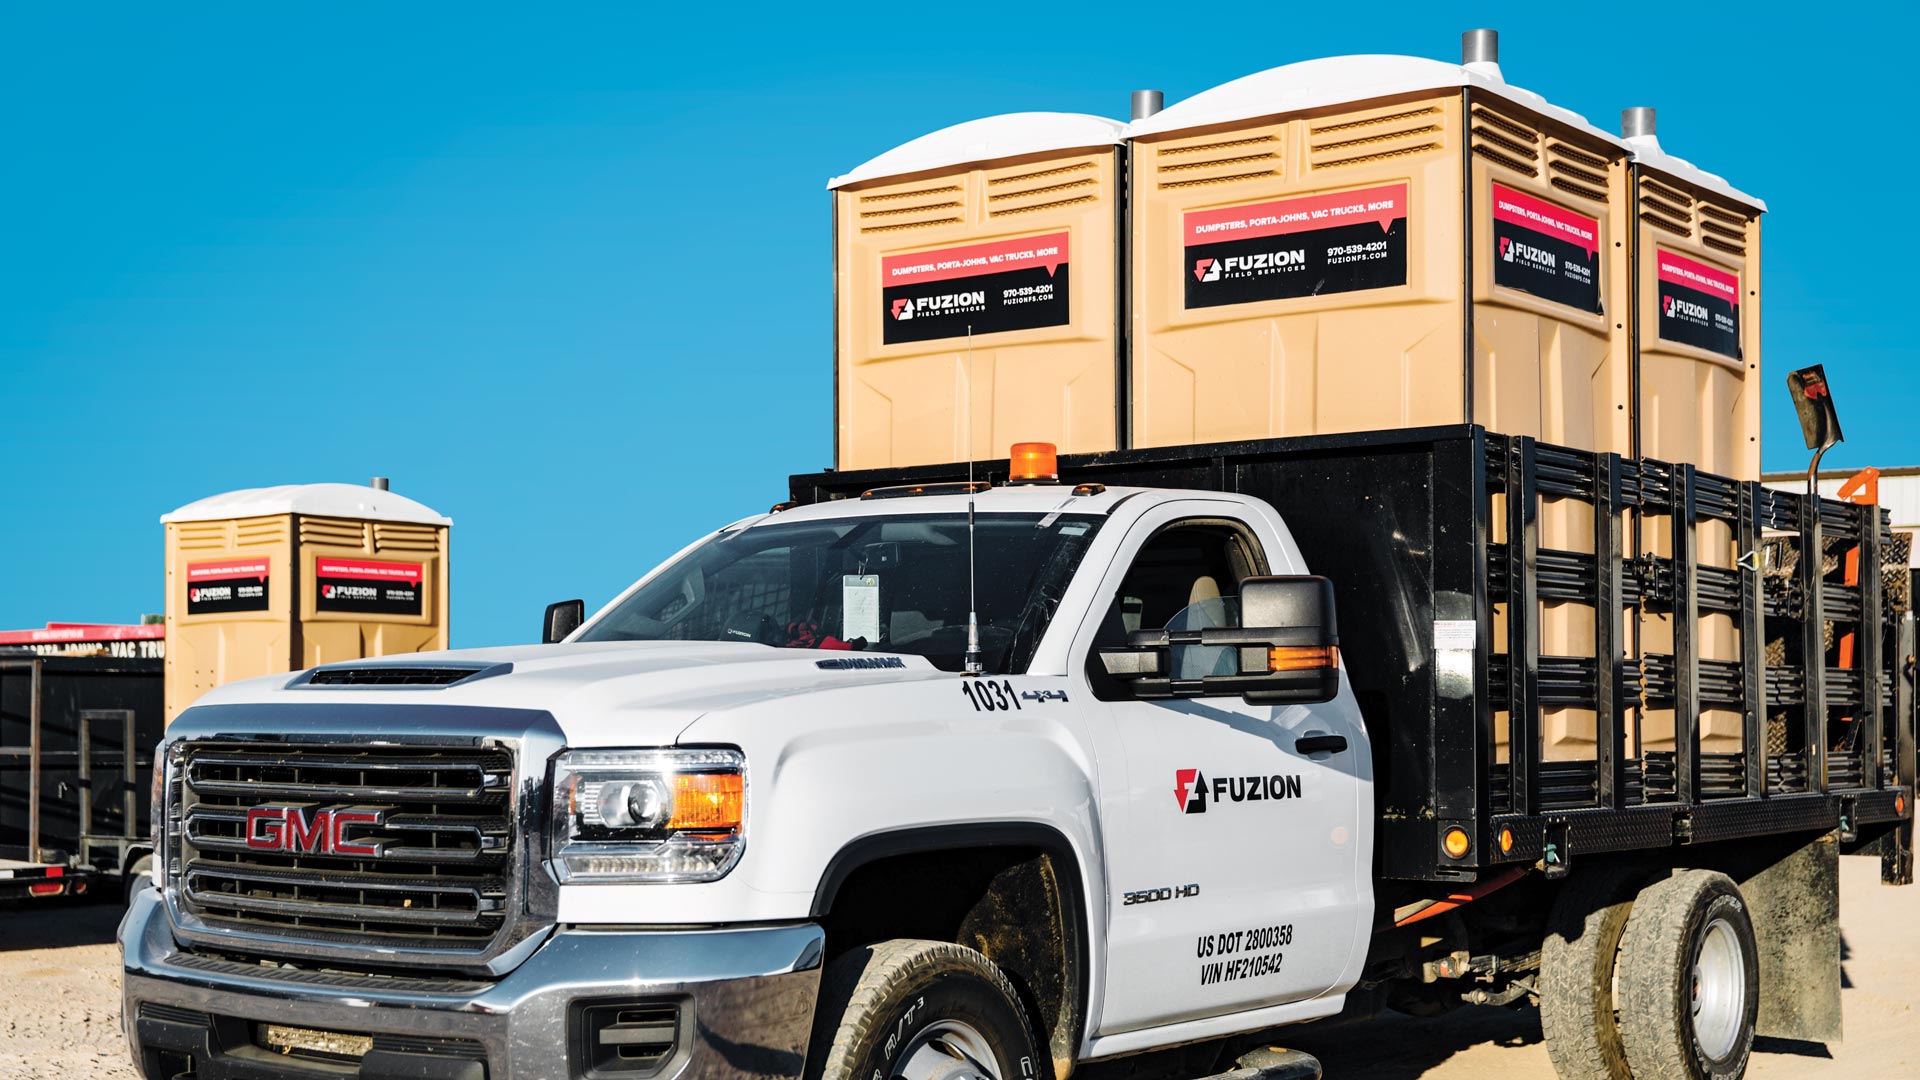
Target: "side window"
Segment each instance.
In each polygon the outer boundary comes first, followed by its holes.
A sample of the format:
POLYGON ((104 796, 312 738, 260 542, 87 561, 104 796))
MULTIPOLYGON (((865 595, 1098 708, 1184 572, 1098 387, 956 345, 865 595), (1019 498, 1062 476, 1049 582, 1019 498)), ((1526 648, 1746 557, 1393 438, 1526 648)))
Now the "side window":
MULTIPOLYGON (((1253 536, 1243 526, 1222 521, 1195 521, 1172 524, 1155 534, 1137 553, 1107 611, 1094 640, 1094 648, 1124 644, 1130 632, 1157 629, 1193 629, 1238 623, 1238 584, 1243 578, 1265 573, 1265 558, 1253 536)), ((1177 650, 1172 660, 1178 677, 1195 678, 1208 674, 1227 673, 1222 665, 1233 663, 1232 649, 1188 647, 1177 650)), ((1106 700, 1108 679, 1096 653, 1089 655, 1088 674, 1099 696, 1106 700)))

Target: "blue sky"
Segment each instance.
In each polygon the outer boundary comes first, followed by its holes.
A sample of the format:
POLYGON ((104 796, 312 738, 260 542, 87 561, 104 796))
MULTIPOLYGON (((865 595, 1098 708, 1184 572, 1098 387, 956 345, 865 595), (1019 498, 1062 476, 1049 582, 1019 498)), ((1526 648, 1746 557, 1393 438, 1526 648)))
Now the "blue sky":
POLYGON ((1903 243, 1917 171, 1913 141, 1886 137, 1907 93, 1909 24, 1833 30, 1751 12, 1687 29, 1574 6, 1125 4, 721 7, 710 16, 661 15, 646 5, 459 5, 11 6, 0 18, 0 433, 8 450, 0 545, 0 628, 63 620, 129 621, 163 607, 161 512, 239 486, 392 475, 395 488, 454 517, 454 643, 466 646, 529 639, 545 601, 579 595, 596 604, 699 532, 783 498, 785 474, 822 467, 831 454, 828 177, 917 134, 982 115, 1024 108, 1122 116, 1131 88, 1162 87, 1171 101, 1249 71, 1323 54, 1396 51, 1452 60, 1465 27, 1499 27, 1507 77, 1612 129, 1623 105, 1658 105, 1663 144, 1765 198, 1765 466, 1797 469, 1806 461, 1782 386, 1789 367, 1825 362, 1850 436, 1828 465, 1920 462, 1903 243))

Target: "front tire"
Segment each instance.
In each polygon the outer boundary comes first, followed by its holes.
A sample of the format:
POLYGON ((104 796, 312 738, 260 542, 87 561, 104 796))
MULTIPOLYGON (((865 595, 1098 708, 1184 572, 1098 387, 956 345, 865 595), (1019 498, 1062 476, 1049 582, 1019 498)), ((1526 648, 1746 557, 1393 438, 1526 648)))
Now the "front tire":
POLYGON ((133 897, 139 892, 153 885, 153 855, 147 854, 140 857, 129 865, 123 873, 121 881, 121 894, 122 906, 130 906, 133 897))
POLYGON ((854 950, 831 963, 823 978, 807 1072, 810 1080, 1036 1080, 1041 1058, 1019 997, 1005 974, 982 953, 953 943, 918 940, 894 940, 854 950))
POLYGON ((1721 873, 1690 869, 1646 888, 1636 901, 1622 942, 1619 971, 1622 1040, 1635 1077, 1669 1077, 1690 1080, 1735 1080, 1744 1075, 1752 1049, 1758 1008, 1757 948, 1748 909, 1734 882, 1721 873))

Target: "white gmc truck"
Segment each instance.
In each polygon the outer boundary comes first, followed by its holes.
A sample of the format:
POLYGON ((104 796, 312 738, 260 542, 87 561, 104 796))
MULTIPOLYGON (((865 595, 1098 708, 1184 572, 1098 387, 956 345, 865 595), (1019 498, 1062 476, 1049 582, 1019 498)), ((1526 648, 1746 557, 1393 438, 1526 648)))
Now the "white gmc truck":
MULTIPOLYGON (((1273 1028, 1389 1005, 1424 1012, 1471 1002, 1539 1003, 1557 1067, 1575 1077, 1739 1076, 1758 1029, 1837 1035, 1838 949, 1831 908, 1834 852, 1875 849, 1896 867, 1911 831, 1912 694, 1892 687, 1867 766, 1820 780, 1777 768, 1722 792, 1710 753, 1637 747, 1572 763, 1544 759, 1514 691, 1554 700, 1553 658, 1494 618, 1503 595, 1560 586, 1520 558, 1518 576, 1489 574, 1505 547, 1447 520, 1494 515, 1485 484, 1457 500, 1445 475, 1522 476, 1507 463, 1548 449, 1463 427, 1339 445, 1325 440, 1103 455, 954 483, 955 469, 795 477, 795 500, 699 539, 583 622, 576 601, 549 609, 548 644, 384 658, 235 683, 208 695, 171 725, 156 768, 156 885, 137 894, 123 924, 125 1022, 133 1056, 146 1078, 1064 1080, 1072 1073, 1317 1075, 1311 1059, 1267 1051, 1273 1028), (1300 502, 1285 485, 1323 483, 1330 460, 1380 476, 1300 502), (1353 510, 1362 500, 1425 509, 1396 534, 1353 510), (1453 567, 1452 543, 1481 551, 1478 566, 1453 567)), ((1639 656, 1619 658, 1622 714, 1687 690, 1639 656)), ((1557 498, 1544 465, 1506 492, 1507 505, 1557 498)), ((1839 758, 1825 734, 1783 756, 1839 758)), ((1587 468, 1657 465, 1586 453, 1587 468)))

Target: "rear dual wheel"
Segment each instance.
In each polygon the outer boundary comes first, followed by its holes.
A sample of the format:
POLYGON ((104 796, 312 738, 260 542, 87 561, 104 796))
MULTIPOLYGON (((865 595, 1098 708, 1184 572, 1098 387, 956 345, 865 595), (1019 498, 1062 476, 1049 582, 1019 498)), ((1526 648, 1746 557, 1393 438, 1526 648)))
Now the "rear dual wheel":
POLYGON ((1561 1080, 1739 1080, 1751 1055, 1758 1004, 1757 952, 1750 916, 1735 884, 1722 873, 1688 869, 1640 890, 1630 868, 1603 868, 1569 882, 1556 902, 1543 945, 1540 980, 1541 1020, 1549 1055, 1561 1080))
POLYGON ((1734 882, 1723 874, 1701 870, 1684 871, 1643 891, 1637 900, 1622 943, 1619 976, 1622 1038, 1635 1077, 1645 1080, 1670 1077, 1691 1080, 1736 1080, 1744 1074, 1752 1049, 1758 1005, 1757 948, 1748 909, 1734 882))
POLYGON ((1548 933, 1543 941, 1539 987, 1542 1029, 1550 1059, 1561 1080, 1633 1080, 1617 1019, 1615 988, 1617 960, 1641 879, 1627 867, 1600 865, 1575 875, 1564 884, 1549 915, 1548 933))

